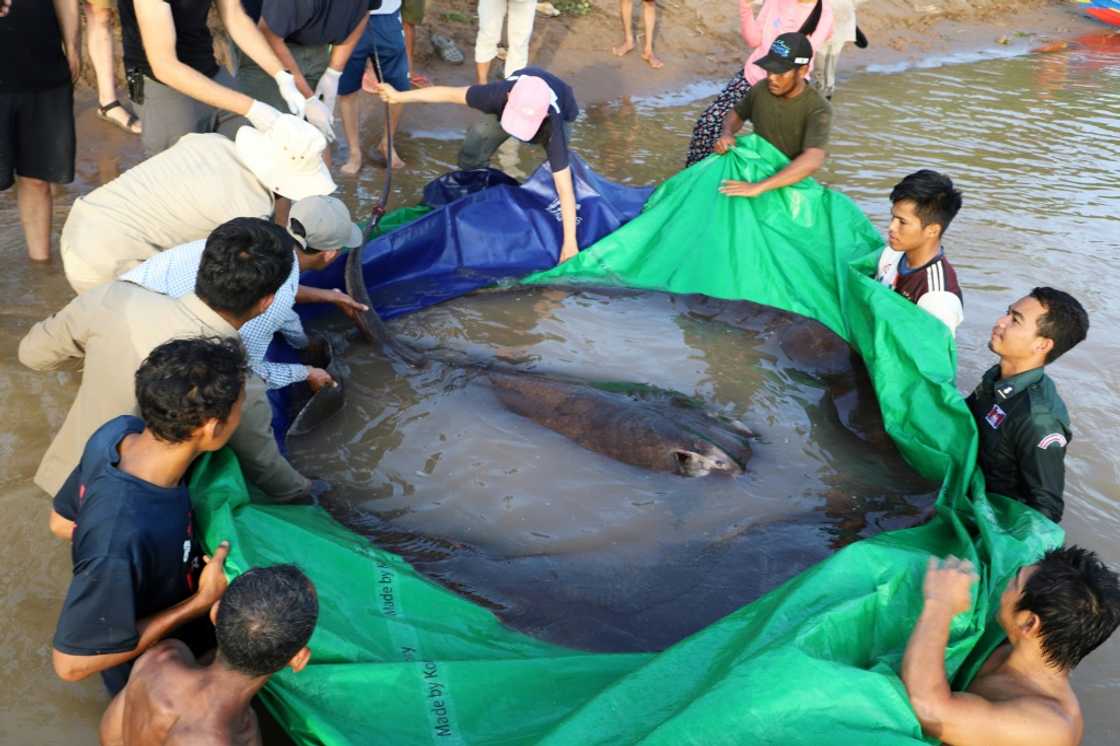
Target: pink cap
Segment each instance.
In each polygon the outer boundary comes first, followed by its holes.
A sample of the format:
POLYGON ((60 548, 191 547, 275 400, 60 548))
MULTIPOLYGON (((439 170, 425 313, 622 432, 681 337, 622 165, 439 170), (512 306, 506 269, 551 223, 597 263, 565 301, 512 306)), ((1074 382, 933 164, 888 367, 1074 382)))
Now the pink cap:
POLYGON ((500 122, 503 129, 518 140, 529 141, 535 136, 547 115, 553 96, 552 90, 542 78, 522 74, 516 81, 510 91, 500 122))

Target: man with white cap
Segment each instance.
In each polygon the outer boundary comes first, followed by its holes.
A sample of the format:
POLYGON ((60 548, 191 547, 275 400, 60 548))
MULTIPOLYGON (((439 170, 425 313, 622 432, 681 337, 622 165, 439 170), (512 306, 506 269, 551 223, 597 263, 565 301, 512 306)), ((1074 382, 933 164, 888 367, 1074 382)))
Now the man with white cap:
POLYGON ((579 109, 572 88, 559 78, 540 68, 526 67, 511 74, 505 80, 489 84, 464 87, 439 86, 402 92, 385 83, 378 84, 377 93, 389 104, 417 103, 451 103, 467 105, 488 115, 469 129, 459 156, 460 169, 484 168, 498 147, 511 136, 521 141, 540 145, 547 153, 558 196, 563 229, 563 242, 559 258, 560 263, 575 256, 579 249, 576 234, 576 202, 569 164, 569 124, 578 117, 579 109))
MULTIPOLYGON (((288 223, 288 231, 296 245, 291 271, 276 293, 270 306, 260 315, 246 322, 239 330, 251 369, 261 377, 270 390, 306 380, 314 391, 332 383, 332 378, 324 369, 298 364, 279 363, 265 360, 265 354, 275 334, 279 331, 293 348, 301 349, 307 346, 308 340, 293 306, 298 302, 331 302, 348 314, 367 309, 342 291, 299 286, 300 272, 325 268, 338 257, 341 248, 356 248, 363 244, 361 231, 352 221, 346 205, 334 197, 312 196, 298 201, 292 207, 288 223)), ((124 274, 121 279, 175 298, 180 298, 194 292, 199 267, 206 244, 205 238, 164 251, 124 274)))
POLYGON ((314 126, 291 115, 281 115, 266 133, 244 125, 232 142, 220 134, 188 134, 167 150, 135 166, 112 181, 75 200, 62 231, 60 246, 64 273, 77 293, 116 278, 162 250, 207 237, 215 227, 237 217, 270 217, 275 212, 279 224, 286 222, 290 201, 333 192, 336 187, 321 156, 327 141, 314 126))

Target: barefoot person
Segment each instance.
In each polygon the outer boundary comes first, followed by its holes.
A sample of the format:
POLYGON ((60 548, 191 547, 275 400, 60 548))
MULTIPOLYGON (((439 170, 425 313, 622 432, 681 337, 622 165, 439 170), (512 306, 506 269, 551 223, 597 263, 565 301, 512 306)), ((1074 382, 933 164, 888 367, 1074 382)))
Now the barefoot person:
POLYGON ((1069 676, 1079 662, 1110 637, 1120 622, 1120 579, 1090 551, 1073 546, 1049 551, 1039 562, 1018 568, 1000 596, 996 619, 1008 640, 991 654, 965 692, 952 692, 946 676, 945 660, 952 619, 971 608, 971 588, 977 577, 971 563, 950 557, 942 563, 932 557, 925 572, 923 607, 906 649, 900 673, 912 706, 925 734, 949 746, 1076 746, 1082 739, 1085 721, 1069 676))
POLYGON ((831 0, 765 0, 756 20, 753 12, 751 0, 739 0, 740 34, 752 51, 745 63, 701 116, 694 127, 685 164, 690 166, 709 155, 721 134, 726 115, 746 94, 752 87, 765 79, 767 73, 755 63, 768 53, 779 34, 801 31, 814 13, 818 1, 822 7, 818 21, 812 31, 806 30, 813 48, 818 49, 831 34, 833 25, 831 0))
POLYGON ((825 163, 831 124, 831 106, 806 80, 812 55, 812 47, 807 37, 799 33, 790 33, 777 37, 768 55, 758 60, 757 65, 767 73, 766 79, 753 86, 726 116, 721 136, 714 146, 715 152, 722 155, 730 151, 736 143, 735 135, 746 121, 751 121, 756 133, 779 150, 791 160, 782 170, 759 182, 727 180, 721 184, 720 193, 734 197, 755 197, 769 191, 794 184, 814 174, 825 163))
MULTIPOLYGON (((359 131, 358 91, 362 88, 367 69, 379 66, 383 80, 398 90, 407 91, 411 86, 401 18, 401 0, 370 0, 369 21, 358 43, 346 64, 338 88, 340 110, 349 151, 348 159, 341 169, 343 175, 352 176, 360 171, 364 159, 359 131)), ((383 163, 390 163, 395 170, 406 165, 396 152, 388 153, 388 136, 383 136, 378 146, 383 163)), ((399 126, 403 106, 390 106, 388 126, 394 134, 399 126)))
POLYGON ((1006 309, 1007 313, 997 320, 990 337, 988 348, 999 356, 999 362, 987 371, 966 401, 979 431, 978 463, 984 475, 988 491, 1016 499, 1038 510, 1054 522, 1060 522, 1064 511, 1064 458, 1071 435, 1069 412, 1044 368, 1087 337, 1089 315, 1078 301, 1068 294, 1050 287, 1038 287, 1006 309))
MULTIPOLYGON (((642 14, 645 37, 644 47, 642 57, 654 70, 663 67, 663 62, 653 53, 653 42, 656 20, 656 0, 641 0, 643 10, 642 14)), ((635 45, 632 28, 633 0, 620 0, 620 15, 623 28, 624 39, 622 44, 611 49, 616 56, 624 56, 634 49, 635 45)))
POLYGON ((224 542, 198 578, 200 555, 194 536, 191 501, 184 477, 197 455, 222 449, 239 426, 245 394, 246 365, 243 351, 236 340, 194 338, 175 340, 154 348, 136 371, 133 386, 140 416, 122 415, 109 420, 89 437, 80 462, 55 496, 49 524, 54 535, 72 542, 73 577, 61 611, 53 643, 53 665, 58 676, 67 681, 77 681, 99 672, 111 694, 123 689, 134 659, 168 635, 179 634, 194 642, 201 653, 210 647, 207 625, 189 624, 204 617, 226 587, 223 565, 229 547, 224 542))
POLYGON ((1 6, 3 21, 0 25, 0 193, 16 184, 18 209, 30 261, 47 262, 51 260, 50 239, 53 207, 51 183, 63 184, 73 182, 76 144, 73 105, 73 86, 81 69, 79 0, 36 0, 1 6))
POLYGON ((115 0, 85 0, 86 33, 88 52, 95 74, 98 97, 97 113, 100 118, 132 134, 140 134, 142 130, 139 118, 121 104, 116 94, 112 15, 115 0))
POLYGON ((380 97, 391 104, 418 103, 451 103, 469 106, 488 115, 469 129, 459 155, 459 167, 465 170, 485 167, 498 147, 511 137, 542 146, 547 154, 558 196, 563 229, 563 240, 559 261, 570 259, 579 251, 577 240, 576 202, 569 161, 568 126, 577 117, 579 110, 571 87, 554 75, 540 68, 531 67, 518 70, 505 80, 490 84, 456 88, 440 86, 406 92, 397 91, 391 85, 381 84, 378 89, 380 97))
POLYGON ((231 581, 222 598, 209 609, 218 644, 212 663, 202 665, 185 645, 170 639, 155 646, 137 661, 127 686, 112 700, 101 721, 100 736, 102 746, 139 746, 171 743, 260 744, 257 719, 249 703, 273 675, 288 666, 298 674, 312 658, 308 646, 318 618, 318 599, 312 582, 295 565, 276 565, 251 569, 231 581))
POLYGON ((953 335, 963 319, 963 296, 955 270, 945 256, 941 241, 945 231, 960 209, 963 199, 949 178, 932 170, 924 169, 907 176, 894 187, 890 195, 892 204, 889 243, 880 256, 876 279, 942 321, 953 335))

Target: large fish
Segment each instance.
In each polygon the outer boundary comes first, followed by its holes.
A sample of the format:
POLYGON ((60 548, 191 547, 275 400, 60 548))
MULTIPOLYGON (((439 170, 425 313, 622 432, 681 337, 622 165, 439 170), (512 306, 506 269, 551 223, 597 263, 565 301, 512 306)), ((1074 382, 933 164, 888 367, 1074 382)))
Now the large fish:
POLYGON ((751 452, 748 442, 751 432, 738 422, 704 410, 681 395, 638 386, 615 385, 611 390, 585 384, 567 382, 532 374, 513 374, 489 371, 487 375, 500 401, 511 411, 566 436, 584 447, 623 462, 648 469, 695 477, 716 473, 739 475, 743 473, 751 452))
POLYGON ((364 247, 358 247, 350 250, 347 256, 345 270, 345 284, 347 292, 354 300, 366 306, 367 310, 356 314, 354 321, 361 335, 369 342, 379 347, 386 357, 402 360, 413 367, 420 368, 426 366, 426 361, 420 353, 406 344, 399 342, 388 330, 376 312, 370 298, 362 271, 362 251, 364 247))

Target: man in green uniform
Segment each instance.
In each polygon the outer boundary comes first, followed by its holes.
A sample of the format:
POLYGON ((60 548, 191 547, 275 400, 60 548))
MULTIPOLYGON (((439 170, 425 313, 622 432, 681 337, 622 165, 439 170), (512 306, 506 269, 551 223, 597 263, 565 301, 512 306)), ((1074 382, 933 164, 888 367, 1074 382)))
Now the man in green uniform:
POLYGON ((1068 412, 1053 383, 1044 371, 1044 365, 1055 360, 1086 337, 1089 325, 1087 312, 1076 299, 1064 292, 1048 287, 1036 287, 1026 296, 1015 302, 993 327, 989 347, 1001 359, 984 376, 967 401, 979 429, 979 465, 985 477, 988 491, 1016 499, 1036 509, 1053 521, 1060 522, 1063 513, 1064 458, 1071 435, 1068 412))
POLYGON ((755 63, 767 71, 767 78, 754 85, 726 116, 721 135, 714 146, 714 151, 722 155, 735 146, 736 134, 747 120, 751 121, 756 134, 766 140, 790 159, 790 163, 772 176, 756 183, 726 179, 719 188, 723 195, 739 197, 754 197, 769 191, 794 184, 818 171, 826 160, 832 113, 830 104, 806 81, 813 52, 809 39, 803 33, 783 33, 775 39, 768 54, 755 63))

